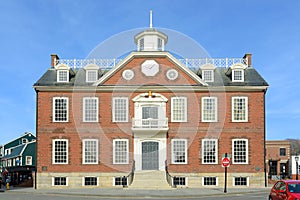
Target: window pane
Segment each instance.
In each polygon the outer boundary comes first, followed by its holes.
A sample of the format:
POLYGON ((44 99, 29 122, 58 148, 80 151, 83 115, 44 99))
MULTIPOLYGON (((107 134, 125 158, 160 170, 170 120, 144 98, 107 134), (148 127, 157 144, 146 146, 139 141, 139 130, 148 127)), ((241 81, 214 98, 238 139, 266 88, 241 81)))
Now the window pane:
POLYGON ((128 140, 114 140, 114 163, 117 164, 127 164, 128 162, 128 140))
POLYGON ((127 122, 128 120, 128 99, 126 98, 114 98, 113 101, 113 121, 116 122, 127 122))
POLYGON ((58 70, 57 73, 58 73, 57 76, 57 82, 68 82, 69 80, 68 81, 69 75, 69 71, 67 70, 58 70))
POLYGON ((90 185, 94 186, 98 185, 97 182, 97 177, 85 177, 84 180, 84 185, 87 186, 92 186, 90 185))
POLYGON ((213 70, 203 70, 202 73, 202 77, 205 82, 213 82, 214 78, 213 80, 213 70))
POLYGON ((215 177, 204 177, 203 181, 203 185, 206 186, 213 186, 211 185, 216 186, 217 185, 216 180, 217 182, 217 178, 215 177))
POLYGON ((83 163, 86 164, 97 164, 98 162, 98 140, 83 140, 83 152, 84 156, 83 163))
POLYGON ((186 184, 186 178, 184 177, 174 177, 173 180, 173 185, 178 185, 185 186, 186 184))
POLYGON ((246 165, 247 161, 248 153, 247 140, 234 140, 233 143, 233 162, 237 164, 238 163, 245 163, 246 165))
POLYGON ((233 111, 233 121, 245 121, 249 120, 247 118, 247 97, 233 97, 232 109, 233 111))
POLYGON ((54 122, 67 122, 68 120, 68 98, 54 98, 54 116, 54 122))
POLYGON ((187 115, 186 117, 187 109, 187 99, 184 97, 175 97, 173 98, 172 99, 172 121, 177 122, 186 122, 187 120, 187 115))
POLYGON ((203 163, 207 164, 212 163, 217 163, 217 141, 215 140, 203 140, 202 142, 203 154, 202 152, 203 159, 203 163))
POLYGON ((54 158, 53 163, 56 164, 67 164, 68 160, 68 142, 65 140, 56 140, 54 141, 53 154, 54 158))
POLYGON ((67 184, 67 178, 65 177, 54 177, 54 185, 57 186, 66 186, 67 184))
POLYGON ((203 97, 202 100, 202 121, 205 122, 213 122, 217 121, 217 98, 213 97, 203 97))
POLYGON ((86 82, 96 82, 98 78, 97 70, 87 70, 86 73, 86 82))
POLYGON ((84 121, 87 122, 97 122, 98 120, 98 98, 84 98, 84 121))
POLYGON ((237 186, 247 186, 247 177, 235 177, 234 180, 234 185, 237 186))
POLYGON ((173 152, 172 150, 173 157, 172 155, 173 161, 173 163, 180 163, 184 164, 187 163, 186 154, 186 148, 187 150, 186 144, 186 140, 173 140, 172 143, 172 148, 173 152))

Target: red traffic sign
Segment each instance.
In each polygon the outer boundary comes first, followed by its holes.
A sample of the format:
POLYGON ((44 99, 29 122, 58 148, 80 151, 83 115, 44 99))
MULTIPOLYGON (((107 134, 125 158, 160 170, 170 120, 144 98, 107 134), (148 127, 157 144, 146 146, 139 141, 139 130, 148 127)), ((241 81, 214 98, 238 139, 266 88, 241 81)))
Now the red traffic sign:
POLYGON ((224 157, 223 159, 222 157, 222 167, 229 167, 230 163, 230 159, 228 157, 224 157))

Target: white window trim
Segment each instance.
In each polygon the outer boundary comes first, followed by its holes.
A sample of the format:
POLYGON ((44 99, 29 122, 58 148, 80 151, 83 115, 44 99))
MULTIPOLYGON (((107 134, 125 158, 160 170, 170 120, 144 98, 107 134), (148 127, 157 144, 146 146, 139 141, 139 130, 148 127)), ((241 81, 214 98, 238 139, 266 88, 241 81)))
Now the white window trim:
POLYGON ((171 100, 171 122, 187 122, 187 97, 172 97, 171 100), (184 105, 185 103, 184 108, 184 119, 182 120, 175 120, 174 117, 173 109, 174 105, 174 100, 176 99, 184 99, 184 105))
POLYGON ((82 142, 82 156, 83 156, 82 160, 83 158, 82 162, 83 164, 94 165, 98 164, 99 160, 99 140, 97 139, 83 139, 82 142), (97 148, 96 157, 96 161, 95 163, 85 162, 85 141, 95 141, 96 143, 96 150, 97 148))
MULTIPOLYGON (((32 163, 32 156, 26 156, 25 161, 26 159, 25 163, 26 162, 25 164, 28 165, 30 165, 31 167, 32 163), (27 162, 27 159, 30 158, 30 163, 27 163, 27 162)), ((21 161, 20 160, 20 162, 21 162, 21 161)))
POLYGON ((232 82, 244 82, 244 69, 233 69, 232 72, 232 82), (239 80, 235 79, 235 72, 237 72, 237 71, 241 72, 241 80, 239 80))
POLYGON ((89 83, 93 83, 97 81, 98 79, 98 70, 86 70, 86 82, 89 83), (96 80, 89 80, 88 77, 88 73, 91 72, 92 72, 96 74, 96 80))
MULTIPOLYGON (((115 182, 116 178, 122 178, 122 176, 118 177, 113 177, 113 186, 119 187, 117 186, 123 186, 121 185, 116 185, 115 182)), ((128 178, 126 176, 127 182, 127 187, 128 185, 128 178)))
POLYGON ((201 153, 202 157, 202 164, 208 164, 206 165, 214 164, 218 164, 218 139, 202 139, 202 155, 201 153), (216 161, 213 163, 205 163, 204 160, 204 142, 206 141, 214 141, 216 145, 216 149, 215 156, 216 160, 215 158, 216 161))
POLYGON ((52 121, 55 122, 62 123, 69 122, 69 98, 67 97, 53 97, 52 108, 52 119, 53 117, 52 121), (67 119, 64 121, 59 121, 55 120, 55 100, 57 99, 66 99, 67 103, 66 104, 66 108, 67 112, 66 117, 67 119))
POLYGON ((56 177, 52 177, 52 186, 55 187, 63 187, 70 186, 68 184, 69 182, 68 177, 62 176, 58 176, 56 177), (66 178, 66 185, 55 185, 55 178, 66 178))
POLYGON ((249 163, 249 146, 248 139, 233 139, 232 142, 232 164, 238 164, 245 165, 249 163), (237 141, 246 141, 246 162, 241 162, 243 163, 237 162, 235 162, 234 157, 234 142, 237 141))
POLYGON ((129 108, 128 102, 129 102, 127 97, 114 97, 113 99, 112 112, 113 120, 111 121, 116 122, 128 122, 129 108), (126 100, 126 119, 124 121, 116 120, 115 117, 116 119, 115 112, 115 100, 116 100, 118 99, 122 99, 126 100))
POLYGON ((129 164, 129 140, 127 139, 114 139, 113 142, 113 164, 129 164), (126 143, 126 148, 127 146, 126 153, 127 151, 126 156, 126 162, 116 162, 116 159, 115 152, 116 154, 115 150, 116 142, 119 141, 125 141, 126 143))
POLYGON ((99 116, 98 118, 99 114, 99 102, 98 97, 84 97, 83 100, 83 122, 98 122, 99 118, 98 120, 99 116), (86 116, 85 112, 86 108, 86 101, 84 101, 88 99, 95 99, 96 101, 96 120, 92 121, 94 120, 87 121, 89 120, 86 120, 86 116))
POLYGON ((248 122, 248 106, 249 108, 248 101, 248 97, 244 96, 234 96, 233 98, 232 96, 231 104, 231 108, 232 122, 248 122), (235 120, 234 117, 234 99, 245 99, 245 120, 235 120))
POLYGON ((171 154, 172 164, 180 164, 178 165, 183 164, 188 164, 188 159, 187 144, 187 139, 172 139, 171 142, 172 143, 171 148, 171 154), (174 142, 177 141, 184 141, 185 143, 185 162, 175 162, 174 147, 174 142))
POLYGON ((249 177, 247 176, 242 177, 244 176, 234 176, 232 179, 232 184, 233 186, 242 187, 249 187, 249 177), (235 178, 241 178, 239 177, 246 178, 247 184, 248 185, 235 185, 235 178))
POLYGON ((209 70, 205 69, 207 70, 202 70, 203 80, 206 82, 214 82, 214 70, 209 70), (209 80, 207 80, 203 77, 205 77, 204 74, 206 72, 211 72, 211 79, 209 80))
POLYGON ((52 141, 52 164, 63 165, 64 165, 68 164, 69 158, 69 143, 68 139, 55 139, 53 140, 52 141), (66 161, 65 163, 56 163, 55 160, 55 150, 54 146, 55 148, 55 142, 57 141, 66 141, 66 150, 67 148, 66 153, 66 158, 67 156, 66 161))
POLYGON ((64 83, 68 83, 69 81, 69 70, 63 70, 59 69, 58 71, 57 69, 57 82, 64 83), (65 81, 61 80, 60 76, 60 72, 66 72, 67 74, 67 80, 65 81))
POLYGON ((201 108, 201 112, 202 110, 201 114, 202 122, 218 122, 218 98, 216 97, 202 97, 201 108), (204 100, 207 99, 215 99, 215 111, 214 116, 215 114, 215 120, 208 120, 204 119, 204 100))
POLYGON ((94 187, 99 186, 99 177, 93 176, 86 176, 82 177, 82 186, 87 187, 94 187), (85 178, 96 178, 97 180, 97 184, 95 185, 85 185, 85 178))
POLYGON ((205 187, 214 187, 218 186, 218 177, 216 176, 203 176, 202 179, 202 186, 205 187), (204 182, 204 178, 211 178, 209 177, 214 178, 216 178, 216 185, 205 185, 204 182))

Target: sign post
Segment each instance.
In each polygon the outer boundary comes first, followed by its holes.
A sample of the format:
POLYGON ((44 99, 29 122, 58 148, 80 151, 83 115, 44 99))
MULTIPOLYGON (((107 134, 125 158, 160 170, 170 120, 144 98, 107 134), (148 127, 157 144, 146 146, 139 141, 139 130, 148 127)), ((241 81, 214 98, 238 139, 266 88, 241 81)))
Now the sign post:
POLYGON ((225 155, 222 159, 222 167, 226 168, 225 169, 225 178, 224 189, 224 193, 227 193, 227 168, 229 167, 230 163, 230 159, 227 154, 226 152, 225 155))

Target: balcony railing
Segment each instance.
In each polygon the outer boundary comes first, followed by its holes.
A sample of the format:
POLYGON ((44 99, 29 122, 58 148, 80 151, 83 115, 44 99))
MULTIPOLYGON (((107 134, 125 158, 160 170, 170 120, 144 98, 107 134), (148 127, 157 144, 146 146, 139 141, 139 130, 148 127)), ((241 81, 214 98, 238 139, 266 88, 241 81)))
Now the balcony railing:
MULTIPOLYGON (((217 67, 225 68, 229 67, 234 64, 239 63, 240 63, 244 64, 248 66, 248 59, 246 58, 196 58, 190 59, 192 58, 187 58, 185 59, 178 59, 178 60, 190 69, 193 70, 197 70, 203 65, 208 64, 212 64, 216 66, 217 67)), ((59 64, 64 64, 70 67, 71 68, 76 69, 85 67, 86 65, 93 64, 97 65, 102 70, 109 70, 116 66, 122 59, 60 59, 55 61, 56 65, 59 64)))
POLYGON ((162 119, 137 119, 133 118, 132 121, 132 128, 135 129, 167 129, 168 127, 168 118, 162 119))

